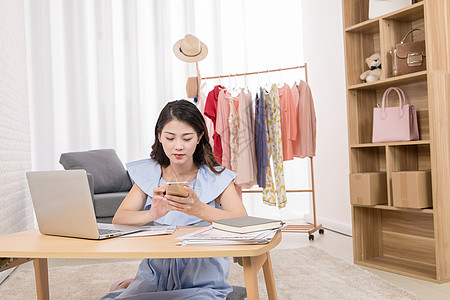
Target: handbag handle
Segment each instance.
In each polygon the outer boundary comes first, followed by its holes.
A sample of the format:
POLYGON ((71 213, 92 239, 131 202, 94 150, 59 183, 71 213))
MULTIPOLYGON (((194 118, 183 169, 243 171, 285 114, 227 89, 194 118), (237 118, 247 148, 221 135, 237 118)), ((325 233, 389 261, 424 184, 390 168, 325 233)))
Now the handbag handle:
POLYGON ((402 106, 406 104, 406 98, 404 93, 403 90, 397 87, 389 87, 384 93, 382 99, 381 116, 380 114, 381 119, 385 119, 386 115, 386 113, 385 108, 388 107, 388 98, 389 94, 393 89, 397 92, 399 99, 399 117, 402 118, 404 114, 404 110, 402 106))
POLYGON ((423 30, 417 28, 413 28, 415 29, 412 29, 406 33, 406 34, 403 38, 400 43, 403 44, 406 39, 412 32, 417 31, 422 31, 423 33, 423 30))

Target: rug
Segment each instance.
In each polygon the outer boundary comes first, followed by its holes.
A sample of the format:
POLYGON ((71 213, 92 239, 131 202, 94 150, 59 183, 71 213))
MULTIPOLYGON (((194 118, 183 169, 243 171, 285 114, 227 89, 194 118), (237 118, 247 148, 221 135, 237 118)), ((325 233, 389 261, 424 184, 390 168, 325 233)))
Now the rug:
MULTIPOLYGON (((298 249, 276 250, 271 252, 272 261, 278 297, 279 300, 292 299, 389 299, 420 299, 416 295, 381 278, 357 266, 336 258, 315 247, 307 247, 298 249)), ((49 267, 50 299, 98 299, 107 292, 111 283, 120 278, 133 277, 137 270, 139 262, 135 260, 115 263, 97 263, 86 265, 49 267)), ((0 294, 2 299, 10 300, 21 299, 19 300, 35 299, 35 289, 34 272, 31 268, 25 269, 18 268, 0 287, 0 294)), ((232 263, 228 280, 233 285, 245 286, 242 267, 235 263, 232 263)), ((258 279, 261 299, 268 299, 261 270, 258 279)))

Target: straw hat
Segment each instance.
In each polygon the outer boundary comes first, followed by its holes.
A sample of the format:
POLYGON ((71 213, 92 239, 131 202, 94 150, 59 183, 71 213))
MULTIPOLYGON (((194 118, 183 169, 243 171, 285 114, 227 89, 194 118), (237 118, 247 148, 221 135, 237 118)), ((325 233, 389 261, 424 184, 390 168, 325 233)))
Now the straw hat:
POLYGON ((184 38, 178 41, 174 44, 173 49, 175 56, 181 60, 187 62, 197 62, 204 59, 208 55, 208 50, 207 46, 203 43, 196 37, 190 34, 186 34, 184 38))

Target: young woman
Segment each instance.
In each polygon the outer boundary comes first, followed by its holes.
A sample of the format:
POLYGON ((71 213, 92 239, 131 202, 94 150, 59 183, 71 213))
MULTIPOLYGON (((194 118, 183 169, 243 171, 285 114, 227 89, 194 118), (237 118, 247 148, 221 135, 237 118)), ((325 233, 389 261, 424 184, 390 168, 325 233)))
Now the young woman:
MULTIPOLYGON (((155 128, 155 139, 149 159, 141 160, 127 164, 128 172, 135 183, 114 216, 113 224, 142 225, 152 221, 157 225, 208 225, 214 220, 248 215, 237 193, 233 182, 236 174, 220 166, 214 157, 209 143, 206 125, 202 115, 194 104, 186 100, 180 100, 167 103, 161 112, 155 128), (171 181, 189 181, 189 187, 183 187, 189 195, 185 198, 165 194, 165 184, 171 181)), ((117 286, 118 289, 107 294, 101 299, 224 299, 233 290, 226 280, 229 268, 229 258, 187 258, 183 259, 144 259, 139 267, 136 278, 123 282, 117 286)))

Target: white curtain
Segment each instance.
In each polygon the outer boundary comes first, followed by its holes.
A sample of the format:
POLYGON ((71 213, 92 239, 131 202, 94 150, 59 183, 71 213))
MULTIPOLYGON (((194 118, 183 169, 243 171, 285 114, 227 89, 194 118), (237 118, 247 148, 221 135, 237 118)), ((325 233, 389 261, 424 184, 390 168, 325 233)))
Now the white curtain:
MULTIPOLYGON (((186 77, 195 75, 195 65, 182 62, 175 57, 172 51, 173 44, 187 33, 194 34, 207 44, 209 51, 208 57, 199 63, 202 76, 247 72, 294 66, 303 64, 301 2, 297 0, 270 1, 163 0, 26 0, 27 40, 28 44, 33 170, 61 169, 58 161, 61 153, 102 148, 114 148, 123 162, 148 157, 153 142, 154 126, 160 109, 170 100, 185 98, 186 77)), ((247 83, 255 92, 257 84, 285 81, 291 84, 303 77, 301 72, 295 71, 271 75, 261 75, 247 78, 247 83)), ((305 188, 308 183, 306 160, 299 174, 292 174, 294 188, 305 188)), ((235 79, 222 79, 224 85, 243 85, 243 78, 235 79)), ((261 202, 251 200, 264 211, 275 209, 262 206, 261 202)), ((207 81, 207 89, 211 88, 219 82, 207 81)))

